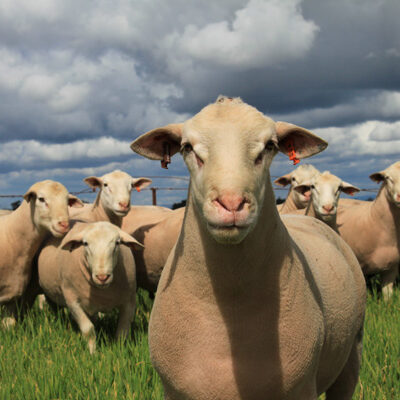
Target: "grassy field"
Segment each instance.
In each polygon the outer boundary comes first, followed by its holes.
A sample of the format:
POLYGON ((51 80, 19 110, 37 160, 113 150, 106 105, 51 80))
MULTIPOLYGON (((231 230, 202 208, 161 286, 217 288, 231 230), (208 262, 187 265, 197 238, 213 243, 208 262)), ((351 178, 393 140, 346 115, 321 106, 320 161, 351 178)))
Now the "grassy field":
MULTIPOLYGON (((36 306, 33 311, 24 321, 11 331, 0 330, 0 400, 31 399, 162 399, 162 388, 158 376, 150 365, 147 341, 147 325, 151 307, 151 301, 145 293, 140 291, 138 295, 138 307, 135 320, 136 329, 126 344, 112 340, 117 315, 107 316, 98 323, 98 347, 95 356, 90 356, 85 343, 75 325, 66 312, 55 315, 48 310, 41 312, 36 306)), ((369 294, 365 330, 363 362, 359 385, 353 398, 373 400, 400 399, 400 297, 397 292, 392 301, 386 304, 375 294, 369 294)))

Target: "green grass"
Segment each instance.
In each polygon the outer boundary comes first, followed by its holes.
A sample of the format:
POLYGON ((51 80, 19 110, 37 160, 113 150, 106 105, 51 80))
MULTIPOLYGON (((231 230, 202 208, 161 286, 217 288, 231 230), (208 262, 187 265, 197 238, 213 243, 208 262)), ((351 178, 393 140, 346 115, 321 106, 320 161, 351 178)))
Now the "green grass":
MULTIPOLYGON (((0 330, 0 400, 13 399, 141 399, 145 400, 162 399, 162 389, 160 380, 150 364, 147 342, 147 325, 152 302, 144 292, 139 291, 134 333, 126 343, 114 341, 113 335, 116 324, 116 314, 107 316, 97 324, 97 353, 91 356, 75 324, 68 316, 67 312, 62 311, 57 315, 46 309, 43 313, 35 306, 32 312, 11 331, 0 330)), ((353 399, 377 400, 400 399, 400 297, 398 292, 387 305, 374 293, 369 294, 365 328, 363 362, 360 377, 360 382, 353 399)))

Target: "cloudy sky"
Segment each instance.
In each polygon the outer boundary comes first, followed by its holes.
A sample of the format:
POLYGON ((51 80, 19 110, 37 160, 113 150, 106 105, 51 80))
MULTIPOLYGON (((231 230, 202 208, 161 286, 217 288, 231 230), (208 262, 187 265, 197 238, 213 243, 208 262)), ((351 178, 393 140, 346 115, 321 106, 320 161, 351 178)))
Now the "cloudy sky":
MULTIPOLYGON (((273 118, 301 125, 325 138, 330 144, 327 150, 309 161, 321 170, 327 169, 352 183, 364 188, 375 187, 367 176, 400 159, 400 2, 396 0, 220 0, 216 2, 192 0, 100 0, 85 2, 74 0, 0 0, 0 194, 21 194, 35 181, 49 178, 63 182, 71 192, 84 189, 83 178, 89 175, 101 175, 118 168, 137 176, 187 176, 187 171, 177 155, 168 171, 161 170, 158 162, 152 162, 132 153, 128 144, 146 130, 169 123, 183 121, 222 94, 238 96, 273 118)), ((164 191, 159 193, 159 204, 168 205, 186 196, 184 191, 164 191)), ((272 169, 272 175, 282 175, 293 168, 284 156, 278 156, 272 169)), ((186 181, 153 179, 157 187, 186 186, 186 181)), ((149 204, 151 197, 148 191, 133 195, 134 204, 149 204)), ((0 207, 7 207, 12 200, 0 198, 0 207)))

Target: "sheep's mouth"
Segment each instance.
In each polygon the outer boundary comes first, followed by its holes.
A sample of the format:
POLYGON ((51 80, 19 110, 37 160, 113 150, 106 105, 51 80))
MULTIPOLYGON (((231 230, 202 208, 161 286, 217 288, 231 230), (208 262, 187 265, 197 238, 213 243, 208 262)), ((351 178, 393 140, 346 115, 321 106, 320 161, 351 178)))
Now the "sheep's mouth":
POLYGON ((53 236, 57 238, 60 238, 64 236, 69 232, 69 228, 65 230, 59 230, 55 228, 51 228, 53 229, 51 231, 53 236))
POLYGON ((209 221, 208 225, 210 228, 218 230, 228 230, 240 229, 238 230, 244 229, 246 229, 250 226, 248 225, 239 225, 235 223, 229 224, 220 224, 210 223, 209 221))
POLYGON ((130 209, 123 210, 119 210, 115 209, 114 212, 117 216, 119 216, 123 217, 127 215, 129 213, 130 209))

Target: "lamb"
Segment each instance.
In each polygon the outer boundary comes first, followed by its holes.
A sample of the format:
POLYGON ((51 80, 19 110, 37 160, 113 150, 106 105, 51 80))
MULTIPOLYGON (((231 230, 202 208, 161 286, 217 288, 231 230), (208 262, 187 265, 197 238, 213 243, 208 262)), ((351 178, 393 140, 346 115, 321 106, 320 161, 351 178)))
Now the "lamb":
POLYGON ((59 238, 66 234, 69 229, 68 205, 74 207, 82 207, 82 203, 77 197, 70 195, 65 187, 60 183, 49 180, 45 180, 32 185, 24 195, 24 199, 20 206, 10 214, 1 217, 0 234, 0 241, 2 245, 0 264, 0 274, 1 278, 0 291, 0 305, 4 305, 7 316, 2 320, 3 326, 8 327, 15 326, 18 308, 29 306, 25 297, 32 270, 31 263, 35 254, 48 234, 59 238))
POLYGON ((39 282, 47 297, 60 306, 67 306, 77 323, 83 335, 87 340, 90 353, 94 353, 96 346, 96 339, 94 326, 89 317, 93 317, 99 312, 107 312, 115 308, 119 308, 119 318, 116 337, 124 337, 128 334, 134 315, 136 303, 136 284, 134 260, 131 250, 123 245, 133 248, 141 247, 140 243, 116 226, 108 222, 81 223, 77 222, 63 239, 51 239, 42 250, 38 259, 39 282))
POLYGON ((343 181, 338 177, 332 174, 328 171, 324 171, 324 172, 312 178, 311 185, 298 185, 293 189, 301 193, 307 192, 311 192, 311 199, 304 213, 304 210, 297 210, 301 213, 308 216, 314 217, 324 222, 339 234, 336 219, 340 195, 342 192, 351 195, 360 191, 360 189, 348 183, 343 181))
POLYGON ((314 176, 318 176, 320 172, 311 164, 305 164, 300 166, 291 172, 278 178, 274 182, 275 184, 281 186, 286 186, 290 183, 290 189, 285 202, 277 206, 278 210, 281 214, 292 213, 292 211, 306 208, 309 203, 310 197, 310 192, 308 191, 302 193, 294 190, 299 185, 309 185, 314 176))
POLYGON ((113 171, 113 172, 106 174, 101 177, 91 176, 85 178, 84 182, 94 189, 98 188, 99 190, 97 197, 93 205, 88 205, 83 211, 71 214, 74 217, 87 222, 108 221, 119 227, 122 227, 122 219, 129 213, 131 206, 130 198, 132 189, 135 188, 139 191, 151 184, 152 180, 144 177, 134 178, 125 172, 118 170, 113 171))
POLYGON ((322 151, 328 144, 303 128, 284 122, 275 122, 239 99, 221 97, 183 124, 172 124, 152 130, 136 139, 131 145, 132 150, 148 158, 165 161, 180 150, 191 176, 187 205, 180 237, 170 255, 162 273, 150 320, 149 341, 152 362, 161 377, 166 400, 186 400, 285 399, 316 400, 320 393, 326 392, 326 399, 350 400, 358 379, 366 292, 365 282, 359 265, 349 246, 331 229, 317 219, 294 215, 278 216, 268 168, 278 150, 288 155, 288 148, 294 146, 299 160, 322 151))
POLYGON ((381 184, 380 190, 375 200, 371 202, 358 201, 353 206, 339 207, 337 217, 339 232, 353 250, 359 261, 365 276, 377 274, 381 275, 383 297, 387 301, 391 296, 396 278, 399 274, 399 266, 400 256, 399 252, 400 238, 399 234, 400 226, 400 161, 391 165, 383 171, 370 175, 370 179, 381 184))

